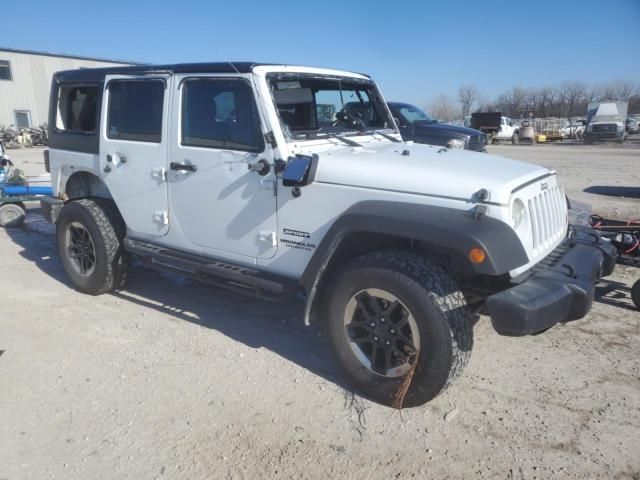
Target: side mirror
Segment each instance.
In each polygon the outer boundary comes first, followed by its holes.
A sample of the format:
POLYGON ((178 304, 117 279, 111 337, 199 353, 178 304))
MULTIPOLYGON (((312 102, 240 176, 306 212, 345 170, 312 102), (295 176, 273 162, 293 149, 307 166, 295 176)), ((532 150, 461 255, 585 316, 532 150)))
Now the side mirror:
POLYGON ((398 127, 400 127, 404 126, 398 117, 393 117, 394 121, 398 127))
POLYGON ((297 156, 290 158, 282 173, 282 181, 284 186, 293 187, 298 187, 307 185, 313 181, 313 177, 312 173, 317 162, 317 155, 310 156, 302 155, 297 155, 297 156))

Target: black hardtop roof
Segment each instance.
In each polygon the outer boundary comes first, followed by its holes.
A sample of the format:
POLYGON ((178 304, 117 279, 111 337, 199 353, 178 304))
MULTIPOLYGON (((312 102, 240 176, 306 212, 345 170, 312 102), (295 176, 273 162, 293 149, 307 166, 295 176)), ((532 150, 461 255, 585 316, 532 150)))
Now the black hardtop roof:
POLYGON ((195 63, 152 65, 116 66, 97 68, 85 68, 56 72, 55 77, 60 81, 99 81, 103 80, 105 75, 128 75, 162 73, 250 73, 255 66, 264 65, 270 65, 265 63, 249 62, 217 62, 213 63, 195 63))
MULTIPOLYGON (((54 77, 57 81, 72 82, 99 82, 103 80, 106 75, 129 75, 163 73, 251 73, 254 67, 258 66, 281 65, 287 64, 281 64, 250 62, 230 62, 225 62, 192 63, 174 64, 150 65, 114 66, 98 68, 84 68, 57 72, 54 77)), ((369 78, 369 75, 360 74, 369 78)))

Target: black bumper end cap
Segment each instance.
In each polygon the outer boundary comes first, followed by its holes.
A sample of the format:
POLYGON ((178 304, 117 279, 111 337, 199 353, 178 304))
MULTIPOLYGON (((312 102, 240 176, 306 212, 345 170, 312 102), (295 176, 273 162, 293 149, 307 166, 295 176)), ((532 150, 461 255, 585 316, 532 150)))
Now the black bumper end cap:
POLYGON ((575 243, 554 266, 535 274, 517 286, 490 296, 486 304, 493 326, 497 333, 507 336, 522 336, 539 334, 559 323, 563 323, 583 318, 591 309, 594 297, 595 285, 599 278, 610 274, 615 266, 617 255, 615 248, 595 232, 584 230, 576 235, 575 243))
POLYGON ((53 197, 47 196, 40 198, 41 213, 45 220, 50 223, 55 224, 57 220, 60 211, 63 207, 64 203, 61 199, 53 197))

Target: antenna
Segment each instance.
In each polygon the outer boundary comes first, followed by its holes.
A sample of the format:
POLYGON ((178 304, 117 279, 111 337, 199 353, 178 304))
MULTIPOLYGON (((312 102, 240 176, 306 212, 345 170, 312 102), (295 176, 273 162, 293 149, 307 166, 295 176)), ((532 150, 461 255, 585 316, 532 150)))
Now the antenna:
POLYGON ((240 74, 239 70, 235 67, 235 66, 223 53, 220 48, 218 48, 218 52, 220 56, 224 58, 227 62, 236 72, 236 73, 240 74))

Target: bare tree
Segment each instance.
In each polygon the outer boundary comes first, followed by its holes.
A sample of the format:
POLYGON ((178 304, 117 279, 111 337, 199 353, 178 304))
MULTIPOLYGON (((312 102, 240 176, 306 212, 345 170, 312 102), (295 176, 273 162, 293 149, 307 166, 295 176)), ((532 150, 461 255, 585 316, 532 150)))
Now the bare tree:
POLYGON ((635 90, 635 85, 629 82, 620 80, 610 85, 607 90, 610 92, 609 96, 611 100, 615 100, 628 101, 633 94, 635 90))
POLYGON ((479 99, 479 94, 476 88, 472 85, 465 85, 467 86, 460 87, 458 91, 458 100, 461 106, 461 111, 463 119, 467 117, 471 112, 474 106, 478 103, 479 99))
POLYGON ((585 99, 587 103, 598 101, 602 98, 603 98, 603 90, 601 86, 596 85, 589 87, 586 91, 585 95, 585 99))
POLYGON ((579 81, 568 81, 563 83, 561 90, 561 95, 565 105, 565 113, 570 119, 573 115, 575 108, 579 103, 584 101, 587 89, 585 84, 579 81))
POLYGON ((449 122, 456 119, 456 109, 454 103, 451 98, 447 95, 442 94, 434 98, 427 109, 431 114, 434 117, 444 122, 449 122))
POLYGON ((522 109, 524 108, 527 97, 527 91, 520 87, 514 87, 498 97, 497 103, 503 113, 510 117, 519 117, 522 109))
POLYGON ((537 115, 540 105, 542 97, 540 89, 530 89, 527 93, 525 100, 525 104, 524 105, 526 110, 532 111, 534 115, 537 115))

